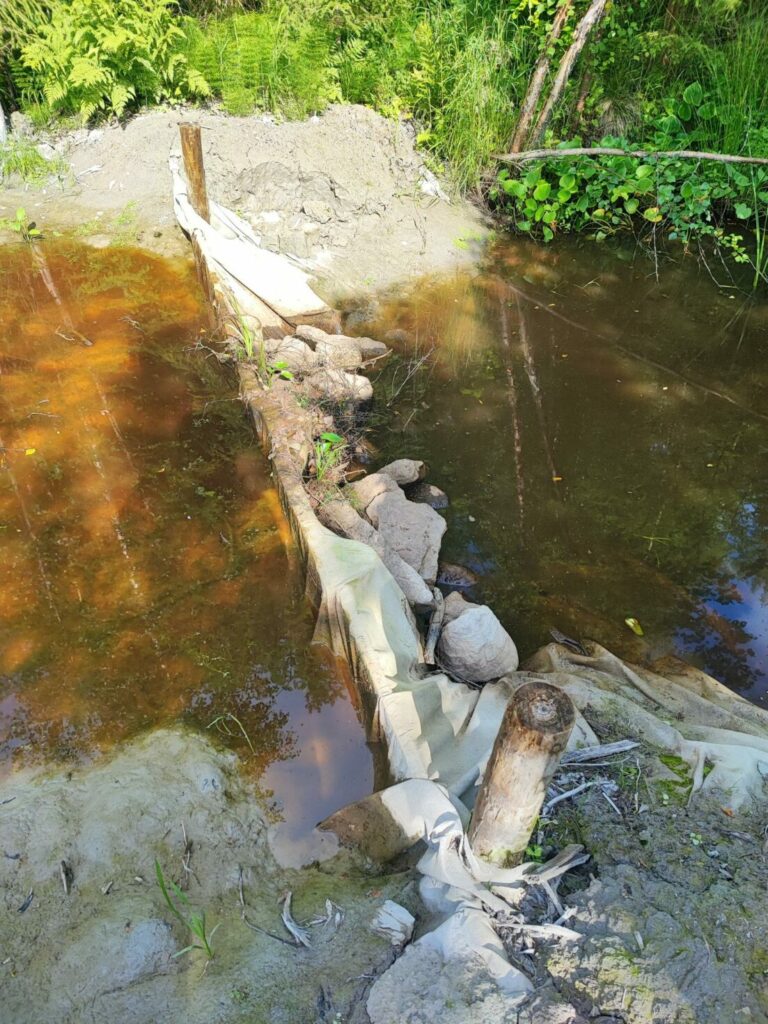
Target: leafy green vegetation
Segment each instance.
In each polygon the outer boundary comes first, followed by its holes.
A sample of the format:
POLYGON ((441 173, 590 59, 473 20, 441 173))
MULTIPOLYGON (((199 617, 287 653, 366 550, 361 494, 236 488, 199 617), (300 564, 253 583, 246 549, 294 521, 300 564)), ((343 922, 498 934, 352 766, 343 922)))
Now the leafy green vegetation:
POLYGON ((40 184, 51 176, 61 177, 65 171, 65 163, 59 158, 49 161, 44 158, 30 140, 23 138, 19 139, 11 139, 0 145, 0 182, 4 183, 16 179, 25 184, 40 184))
POLYGON ((49 114, 120 115, 143 104, 211 96, 236 116, 262 110, 288 117, 305 117, 337 101, 368 104, 386 115, 413 119, 419 144, 435 167, 446 169, 459 188, 480 188, 517 229, 548 241, 563 231, 585 231, 600 239, 625 229, 688 242, 707 237, 741 262, 752 262, 755 284, 766 277, 765 229, 768 210, 765 167, 651 156, 656 150, 689 150, 757 157, 768 155, 768 11, 760 0, 637 0, 609 4, 582 41, 578 28, 594 5, 588 0, 303 0, 186 0, 178 5, 162 0, 9 0, 0 21, 0 52, 7 70, 0 100, 19 101, 39 121, 49 114), (603 155, 549 160, 499 172, 495 154, 507 151, 525 121, 526 98, 532 103, 523 148, 604 145, 624 151, 647 150, 649 157, 603 155), (578 51, 557 88, 560 64, 573 45, 578 51), (541 71, 541 91, 528 91, 541 71))
POLYGON ((346 447, 346 440, 335 432, 323 432, 314 443, 314 451, 315 473, 317 481, 322 482, 341 463, 346 447))
POLYGON ((213 936, 218 928, 218 923, 209 934, 207 929, 206 916, 205 912, 188 911, 189 903, 188 897, 173 880, 169 880, 175 899, 175 903, 169 892, 160 863, 156 858, 155 869, 157 882, 167 907, 182 925, 189 930, 197 941, 193 941, 185 947, 172 955, 177 957, 193 950, 199 950, 205 953, 209 961, 213 959, 214 953, 211 943, 213 936))
POLYGON ((17 232, 25 242, 31 242, 36 238, 42 237, 42 233, 37 227, 34 221, 30 222, 25 209, 21 207, 16 210, 16 214, 14 219, 0 219, 0 227, 17 232))
POLYGON ((128 109, 169 99, 180 100, 206 95, 210 90, 203 76, 189 64, 181 49, 184 35, 167 0, 121 0, 120 5, 108 0, 54 0, 38 6, 37 17, 26 19, 25 31, 18 41, 12 68, 18 90, 27 101, 42 104, 55 114, 78 115, 84 122, 98 112, 121 115, 128 109))

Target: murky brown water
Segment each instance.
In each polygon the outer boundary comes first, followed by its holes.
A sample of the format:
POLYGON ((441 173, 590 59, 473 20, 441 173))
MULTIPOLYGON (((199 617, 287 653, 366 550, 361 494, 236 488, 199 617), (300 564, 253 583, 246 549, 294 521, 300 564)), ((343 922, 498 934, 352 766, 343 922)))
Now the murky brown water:
POLYGON ((232 386, 209 353, 190 350, 202 334, 204 309, 191 270, 132 250, 94 250, 68 242, 0 249, 0 770, 43 760, 81 760, 150 727, 180 720, 220 731, 291 820, 310 823, 372 789, 371 758, 339 667, 320 649, 310 647, 314 617, 303 599, 301 570, 271 482, 232 386), (253 743, 253 753, 232 718, 211 725, 221 715, 235 715, 253 743))
POLYGON ((425 284, 386 304, 359 329, 382 336, 393 329, 406 333, 395 343, 402 360, 385 369, 379 381, 381 424, 373 435, 383 459, 405 455, 424 458, 431 466, 431 479, 451 495, 444 558, 474 568, 482 576, 476 593, 494 606, 525 654, 547 640, 550 627, 599 640, 623 655, 638 658, 674 651, 703 666, 742 694, 765 702, 768 669, 768 305, 732 288, 719 288, 692 258, 660 264, 657 282, 652 262, 631 252, 577 244, 541 248, 526 243, 502 243, 490 257, 483 272, 425 284), (623 622, 630 615, 638 619, 646 634, 640 641, 623 622), (431 352, 423 370, 407 377, 416 360, 431 352))

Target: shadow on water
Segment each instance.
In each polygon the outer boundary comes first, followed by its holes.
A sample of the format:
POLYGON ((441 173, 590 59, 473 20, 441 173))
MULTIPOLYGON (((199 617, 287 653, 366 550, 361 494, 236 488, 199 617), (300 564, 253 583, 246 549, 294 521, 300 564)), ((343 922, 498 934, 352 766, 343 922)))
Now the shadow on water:
POLYGON ((361 331, 391 338, 399 354, 378 379, 381 418, 371 437, 383 460, 407 455, 428 461, 432 479, 452 497, 444 557, 480 572, 480 596, 494 607, 526 654, 548 640, 549 628, 599 640, 622 655, 643 660, 673 651, 699 664, 747 697, 764 703, 768 679, 768 306, 732 288, 718 288, 691 258, 662 266, 657 281, 652 263, 628 252, 566 243, 544 248, 507 240, 496 247, 479 273, 420 283, 410 293, 382 303, 361 331), (636 638, 623 620, 637 617, 646 635, 636 638), (428 368, 408 376, 409 368, 429 351, 428 368))
POLYGON ((81 761, 150 727, 184 720, 204 730, 220 715, 236 716, 249 736, 253 752, 230 717, 214 726, 289 819, 312 824, 333 809, 372 790, 372 762, 343 675, 326 650, 310 647, 314 617, 304 601, 301 570, 272 482, 235 393, 215 359, 195 345, 202 333, 205 311, 191 270, 133 250, 96 250, 61 241, 38 249, 4 247, 0 261, 0 771, 44 760, 81 761))

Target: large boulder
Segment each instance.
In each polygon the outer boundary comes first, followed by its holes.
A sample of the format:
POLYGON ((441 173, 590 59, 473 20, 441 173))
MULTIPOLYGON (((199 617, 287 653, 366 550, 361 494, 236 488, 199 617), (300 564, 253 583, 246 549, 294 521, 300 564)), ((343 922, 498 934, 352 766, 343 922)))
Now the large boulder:
POLYGON ((410 503, 399 488, 380 492, 368 505, 366 511, 369 519, 391 548, 395 550, 407 564, 413 567, 429 586, 433 586, 436 580, 441 541, 446 529, 446 521, 428 505, 410 503))
POLYGON ((486 606, 476 606, 464 610, 443 628, 437 647, 438 664, 457 679, 473 682, 486 682, 500 677, 517 669, 519 664, 518 653, 514 642, 491 609, 486 606))

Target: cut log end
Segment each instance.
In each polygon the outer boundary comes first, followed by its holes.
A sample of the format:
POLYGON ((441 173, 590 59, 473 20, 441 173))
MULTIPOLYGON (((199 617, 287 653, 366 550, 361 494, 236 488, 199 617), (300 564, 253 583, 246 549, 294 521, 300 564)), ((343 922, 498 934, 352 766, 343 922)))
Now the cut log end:
POLYGON ((469 835, 474 852, 482 858, 497 864, 515 864, 521 861, 542 806, 549 783, 566 748, 575 720, 575 710, 569 695, 558 687, 544 681, 532 681, 519 686, 510 700, 494 744, 472 818, 469 835))
POLYGON ((527 683, 516 692, 515 709, 516 715, 521 725, 526 729, 548 735, 553 735, 566 731, 569 735, 575 720, 574 707, 568 695, 562 690, 550 683, 527 683))

